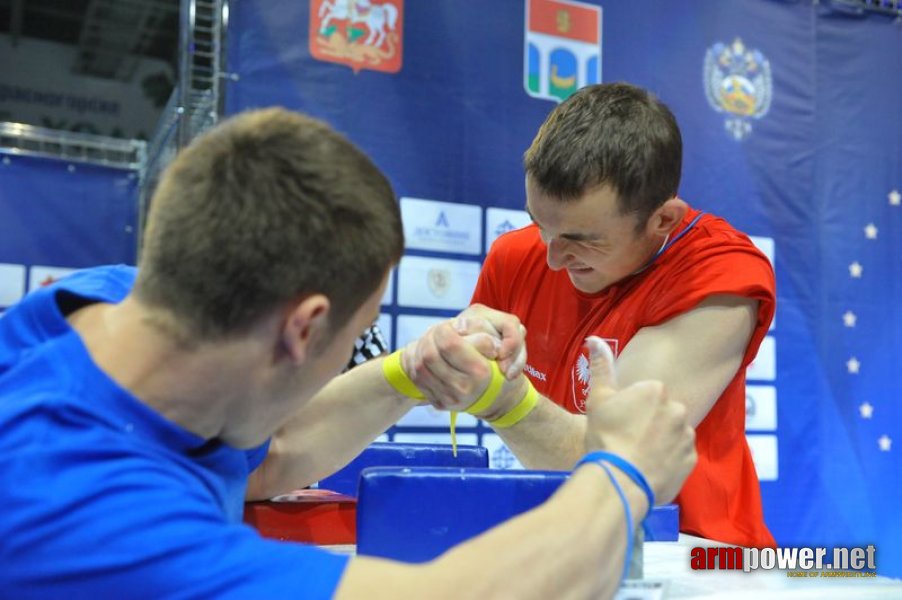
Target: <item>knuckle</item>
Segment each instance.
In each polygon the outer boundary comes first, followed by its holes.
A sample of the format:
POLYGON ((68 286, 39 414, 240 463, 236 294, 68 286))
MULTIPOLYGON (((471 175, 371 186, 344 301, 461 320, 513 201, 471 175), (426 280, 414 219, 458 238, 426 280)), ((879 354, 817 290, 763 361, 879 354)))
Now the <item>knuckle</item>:
POLYGON ((470 370, 474 378, 481 379, 488 378, 491 374, 491 370, 489 364, 483 361, 474 362, 470 370))
POLYGON ((455 351, 459 350, 462 346, 463 342, 463 338, 459 336, 455 335, 449 335, 442 339, 440 347, 445 350, 451 351, 455 351))
POLYGON ((421 367, 427 365, 434 364, 438 361, 439 355, 438 349, 433 346, 428 346, 422 350, 419 363, 421 367))
POLYGON ((451 387, 456 400, 460 399, 465 398, 471 394, 472 390, 472 385, 469 380, 460 380, 454 383, 451 387))

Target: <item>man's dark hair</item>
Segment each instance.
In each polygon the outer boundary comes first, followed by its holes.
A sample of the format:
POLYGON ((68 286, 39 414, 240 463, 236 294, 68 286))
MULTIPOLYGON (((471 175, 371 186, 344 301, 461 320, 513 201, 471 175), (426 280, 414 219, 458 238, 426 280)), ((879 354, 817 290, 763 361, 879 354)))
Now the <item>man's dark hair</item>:
POLYGON ((389 268, 399 260, 404 248, 399 208, 389 182, 364 153, 321 121, 280 108, 243 113, 226 121, 193 142, 169 165, 153 197, 135 291, 137 299, 170 315, 177 334, 186 341, 225 338, 242 332, 284 304, 318 292, 331 301, 330 325, 337 330, 375 292, 389 268))
POLYGON ((625 83, 595 85, 582 88, 554 109, 544 122, 524 158, 524 165, 527 175, 543 192, 564 202, 577 199, 593 188, 603 184, 610 186, 618 195, 621 213, 638 215, 640 227, 644 225, 651 213, 667 200, 677 194, 681 173, 682 151, 681 135, 674 116, 666 106, 647 91, 625 83))

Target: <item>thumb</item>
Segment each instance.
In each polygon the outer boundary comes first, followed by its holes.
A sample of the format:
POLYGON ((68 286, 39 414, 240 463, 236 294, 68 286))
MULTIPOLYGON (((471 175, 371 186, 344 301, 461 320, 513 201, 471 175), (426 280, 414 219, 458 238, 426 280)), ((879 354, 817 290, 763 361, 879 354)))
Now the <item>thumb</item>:
POLYGON ((608 344, 597 336, 586 337, 586 345, 589 351, 591 380, 590 395, 590 401, 603 402, 615 394, 618 388, 613 352, 608 344))

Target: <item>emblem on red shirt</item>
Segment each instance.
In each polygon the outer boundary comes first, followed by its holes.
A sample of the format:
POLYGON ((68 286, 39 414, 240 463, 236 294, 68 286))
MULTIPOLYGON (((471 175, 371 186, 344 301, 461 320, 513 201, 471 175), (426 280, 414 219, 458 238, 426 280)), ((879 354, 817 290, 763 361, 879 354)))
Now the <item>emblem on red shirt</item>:
POLYGON ((403 0, 313 0, 310 4, 309 50, 315 59, 349 65, 355 72, 364 69, 395 73, 401 70, 403 39, 403 0))
MULTIPOLYGON (((591 386, 591 374, 588 350, 585 346, 581 348, 571 372, 571 387, 574 407, 583 415, 586 411, 586 402, 591 386)), ((619 340, 611 338, 602 338, 611 348, 615 358, 619 355, 619 340)))

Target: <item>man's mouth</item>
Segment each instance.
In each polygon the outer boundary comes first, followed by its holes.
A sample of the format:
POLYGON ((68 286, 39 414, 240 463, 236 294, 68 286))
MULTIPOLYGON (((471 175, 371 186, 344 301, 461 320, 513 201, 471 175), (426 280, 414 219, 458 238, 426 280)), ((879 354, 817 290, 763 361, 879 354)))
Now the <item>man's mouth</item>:
POLYGON ((575 275, 585 275, 593 271, 593 269, 589 267, 567 267, 567 271, 575 275))

